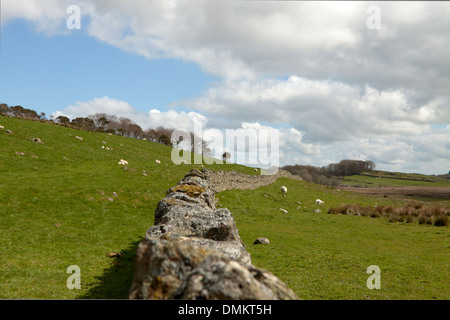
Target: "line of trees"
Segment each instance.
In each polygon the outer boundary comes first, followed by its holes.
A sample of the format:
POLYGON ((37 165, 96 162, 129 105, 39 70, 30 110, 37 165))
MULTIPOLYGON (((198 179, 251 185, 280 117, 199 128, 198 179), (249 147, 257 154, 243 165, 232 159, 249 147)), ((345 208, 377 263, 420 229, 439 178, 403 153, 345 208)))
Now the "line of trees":
POLYGON ((174 147, 181 148, 193 152, 199 146, 203 151, 207 150, 207 143, 190 131, 190 141, 183 141, 182 139, 172 140, 172 134, 175 129, 166 128, 161 126, 144 130, 137 124, 128 118, 124 117, 119 117, 104 113, 98 113, 84 117, 77 117, 72 120, 65 116, 61 115, 53 119, 47 119, 44 112, 39 114, 36 111, 18 106, 12 106, 2 103, 0 106, 0 114, 12 117, 24 118, 49 122, 82 130, 109 133, 137 139, 143 139, 174 147))
POLYGON ((41 112, 39 115, 36 111, 29 109, 25 108, 19 105, 15 106, 8 107, 8 105, 4 103, 0 104, 0 114, 3 114, 15 117, 20 117, 36 119, 46 120, 45 115, 46 114, 41 112))

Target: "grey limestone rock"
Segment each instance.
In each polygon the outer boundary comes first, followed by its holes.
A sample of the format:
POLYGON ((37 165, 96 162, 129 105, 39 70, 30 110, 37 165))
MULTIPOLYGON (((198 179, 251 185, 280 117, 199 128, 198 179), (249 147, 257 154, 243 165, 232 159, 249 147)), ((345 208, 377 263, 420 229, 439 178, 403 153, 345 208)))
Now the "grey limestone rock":
POLYGON ((267 271, 254 267, 251 263, 251 258, 239 235, 232 213, 227 208, 215 209, 215 188, 211 183, 209 170, 194 169, 178 182, 177 186, 169 189, 165 198, 160 200, 155 211, 154 225, 147 230, 145 239, 138 246, 134 278, 129 295, 129 299, 300 299, 282 281, 267 271))
POLYGON ((270 243, 269 239, 262 237, 258 238, 252 243, 255 244, 268 244, 270 243))

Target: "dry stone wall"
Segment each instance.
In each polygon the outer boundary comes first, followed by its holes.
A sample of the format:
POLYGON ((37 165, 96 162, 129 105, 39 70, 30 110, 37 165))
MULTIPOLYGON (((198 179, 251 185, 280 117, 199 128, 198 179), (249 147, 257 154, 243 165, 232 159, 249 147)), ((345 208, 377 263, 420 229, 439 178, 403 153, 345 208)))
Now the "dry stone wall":
POLYGON ((299 176, 293 175, 287 171, 282 169, 278 169, 277 173, 272 175, 247 175, 239 172, 233 171, 221 171, 215 172, 207 170, 211 185, 215 188, 216 192, 221 192, 226 190, 235 189, 243 190, 248 189, 254 189, 274 183, 278 178, 285 177, 301 181, 303 179, 299 176))
MULTIPOLYGON (((129 299, 231 299, 235 300, 246 299, 258 300, 287 299, 300 299, 280 279, 265 270, 254 267, 251 262, 251 258, 242 241, 232 215, 227 208, 215 208, 215 193, 228 185, 222 182, 224 175, 205 169, 201 171, 194 169, 187 174, 176 186, 168 190, 166 197, 159 202, 155 211, 154 225, 147 230, 145 239, 138 246, 134 278, 129 295, 129 299)), ((240 178, 239 186, 248 182, 247 177, 231 173, 236 178, 240 178)), ((237 180, 233 182, 237 187, 237 180)))

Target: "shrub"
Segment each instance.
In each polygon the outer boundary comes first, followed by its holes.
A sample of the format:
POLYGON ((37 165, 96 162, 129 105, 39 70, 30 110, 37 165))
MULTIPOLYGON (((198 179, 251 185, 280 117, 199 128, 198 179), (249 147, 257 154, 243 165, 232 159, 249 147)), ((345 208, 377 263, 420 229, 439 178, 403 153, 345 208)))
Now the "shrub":
POLYGON ((449 220, 446 215, 440 215, 435 217, 434 224, 436 226, 448 226, 450 224, 449 221, 449 220))
POLYGON ((371 212, 370 215, 370 217, 375 218, 376 218, 380 217, 380 213, 379 213, 375 211, 376 212, 371 212))
POLYGON ((388 207, 385 207, 384 212, 385 215, 392 215, 395 211, 396 210, 392 207, 390 206, 386 206, 388 207))
POLYGON ((328 213, 329 214, 342 214, 341 209, 341 207, 332 207, 334 208, 329 208, 328 213))
POLYGON ((427 206, 419 202, 411 202, 402 207, 395 207, 382 205, 373 207, 367 206, 362 206, 358 204, 342 204, 338 207, 329 208, 328 213, 331 214, 358 215, 375 218, 382 217, 386 217, 391 222, 401 222, 412 223, 417 219, 420 224, 426 224, 438 226, 450 226, 450 207, 436 205, 432 206, 427 206))
POLYGON ((421 215, 418 217, 418 223, 421 224, 425 224, 425 216, 421 215))
POLYGON ((406 218, 406 223, 410 223, 414 222, 415 219, 414 218, 412 215, 407 215, 406 218))
POLYGON ((392 222, 399 222, 400 218, 400 216, 396 213, 394 213, 390 215, 389 221, 392 222))

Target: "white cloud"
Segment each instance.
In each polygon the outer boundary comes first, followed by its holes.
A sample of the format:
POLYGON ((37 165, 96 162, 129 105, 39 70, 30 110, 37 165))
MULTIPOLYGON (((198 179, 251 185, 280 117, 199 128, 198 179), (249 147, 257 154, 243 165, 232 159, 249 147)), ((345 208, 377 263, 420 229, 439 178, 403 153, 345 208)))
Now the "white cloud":
POLYGON ((78 102, 74 105, 68 107, 61 111, 56 111, 52 116, 56 118, 60 115, 64 115, 72 119, 76 117, 83 117, 97 113, 105 113, 115 115, 119 117, 126 117, 130 115, 132 116, 136 111, 129 103, 115 99, 107 97, 103 97, 99 98, 95 98, 89 101, 78 102))
MULTIPOLYGON (((218 1, 202 0, 168 1, 80 0, 76 2, 80 7, 84 21, 83 28, 89 35, 123 50, 139 54, 149 58, 175 58, 196 63, 206 72, 216 75, 227 81, 247 79, 268 75, 276 76, 295 75, 308 78, 330 78, 349 83, 368 84, 379 90, 409 88, 414 92, 409 93, 428 99, 436 93, 446 94, 450 80, 450 66, 447 62, 450 51, 448 44, 450 39, 450 4, 418 2, 412 3, 376 3, 380 8, 382 30, 368 30, 366 21, 369 16, 365 9, 375 3, 355 2, 314 2, 218 1)), ((66 10, 71 0, 16 0, 3 2, 4 21, 21 18, 33 21, 39 29, 52 29, 55 33, 67 17, 66 10)))
POLYGON ((79 102, 64 109, 56 111, 51 115, 55 118, 61 115, 67 116, 71 119, 78 117, 85 117, 99 113, 103 113, 128 118, 140 126, 145 130, 149 128, 156 128, 160 126, 167 128, 186 130, 193 130, 194 121, 198 121, 204 125, 207 123, 207 118, 199 113, 193 112, 178 112, 173 110, 163 111, 152 109, 147 113, 138 110, 127 102, 108 97, 101 97, 87 101, 79 102))
POLYGON ((155 128, 161 126, 168 128, 193 131, 194 129, 194 122, 196 122, 204 126, 205 126, 207 122, 207 118, 200 114, 196 112, 185 112, 183 111, 179 112, 172 110, 161 112, 148 112, 147 118, 141 119, 138 118, 136 122, 145 122, 145 126, 155 128))
POLYGON ((371 160, 375 162, 378 169, 382 170, 412 172, 430 174, 442 174, 447 173, 450 169, 450 125, 444 130, 431 130, 426 133, 418 135, 414 135, 407 138, 389 138, 389 137, 365 139, 359 139, 351 141, 340 141, 322 145, 313 144, 317 152, 308 154, 295 149, 290 149, 285 146, 281 148, 281 164, 307 164, 317 166, 325 166, 331 163, 336 163, 343 159, 350 159, 371 160))
POLYGON ((211 118, 215 115, 220 115, 232 122, 236 119, 243 121, 251 121, 256 119, 265 123, 278 124, 288 123, 298 130, 303 131, 306 141, 325 142, 375 137, 379 135, 388 136, 408 135, 423 132, 428 129, 428 124, 433 122, 450 121, 450 114, 441 107, 442 103, 437 100, 424 105, 417 109, 411 107, 405 94, 401 90, 389 91, 380 91, 368 86, 363 88, 338 82, 313 80, 292 76, 285 80, 267 79, 256 82, 245 81, 207 90, 202 97, 183 102, 190 107, 204 112, 211 118))
POLYGON ((429 98, 432 93, 445 93, 449 83, 449 66, 447 60, 450 50, 447 44, 450 38, 450 22, 448 16, 450 5, 446 3, 379 3, 382 26, 382 30, 369 30, 366 26, 368 2, 302 2, 224 1, 191 0, 185 1, 123 1, 119 0, 103 1, 92 1, 87 11, 91 18, 88 28, 88 34, 121 49, 151 58, 168 57, 197 63, 204 71, 218 76, 227 81, 250 79, 266 75, 282 76, 288 74, 314 78, 335 78, 347 82, 367 83, 379 90, 389 87, 396 90, 406 86, 429 98))
POLYGON ((11 1, 2 1, 1 7, 2 17, 2 25, 7 23, 12 20, 17 19, 24 19, 33 22, 37 32, 42 32, 51 35, 63 33, 67 32, 66 25, 66 20, 68 16, 66 11, 67 7, 74 1, 66 0, 15 0, 11 1))

